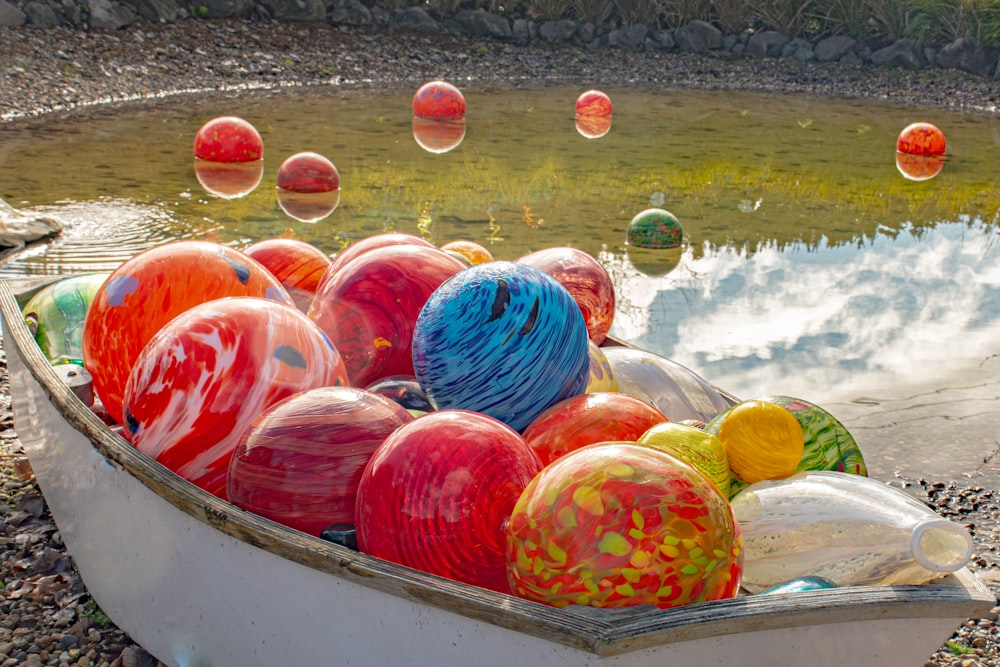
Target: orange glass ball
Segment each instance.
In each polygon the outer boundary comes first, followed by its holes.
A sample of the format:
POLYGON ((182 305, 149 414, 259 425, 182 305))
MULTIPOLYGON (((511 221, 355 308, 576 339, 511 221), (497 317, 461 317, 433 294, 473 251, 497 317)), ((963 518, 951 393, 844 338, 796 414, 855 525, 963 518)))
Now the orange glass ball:
POLYGON ((946 140, 943 132, 933 124, 925 122, 916 122, 903 129, 897 139, 897 151, 904 154, 926 156, 936 156, 943 155, 946 150, 946 140))

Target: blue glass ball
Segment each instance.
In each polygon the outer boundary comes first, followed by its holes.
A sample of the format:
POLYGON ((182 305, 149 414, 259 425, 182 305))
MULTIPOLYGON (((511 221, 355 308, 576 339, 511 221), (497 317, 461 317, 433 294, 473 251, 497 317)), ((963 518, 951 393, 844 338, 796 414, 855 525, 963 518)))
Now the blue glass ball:
POLYGON ((416 377, 435 409, 467 409, 487 414, 522 432, 536 416, 558 401, 584 392, 589 374, 588 330, 576 302, 562 285, 543 271, 515 262, 495 261, 467 268, 444 282, 429 298, 417 319, 412 342, 413 364, 416 377))

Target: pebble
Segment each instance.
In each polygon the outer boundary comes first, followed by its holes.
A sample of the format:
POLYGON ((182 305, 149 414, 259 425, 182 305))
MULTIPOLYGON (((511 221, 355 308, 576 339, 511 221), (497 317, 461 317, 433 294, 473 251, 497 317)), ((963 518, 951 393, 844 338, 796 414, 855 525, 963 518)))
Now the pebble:
MULTIPOLYGON (((537 84, 586 82, 599 70, 603 79, 633 82, 637 85, 786 92, 879 99, 900 104, 994 114, 1000 91, 999 82, 954 70, 913 71, 871 67, 847 68, 784 59, 726 60, 688 54, 603 49, 592 54, 569 48, 516 47, 493 39, 474 45, 462 38, 397 34, 378 39, 363 31, 319 25, 192 20, 171 24, 133 26, 113 34, 60 29, 0 28, 0 123, 103 103, 126 104, 176 92, 266 87, 321 84, 410 85, 435 78, 504 83, 527 80, 537 84), (236 61, 232 55, 244 53, 249 43, 259 54, 236 61)), ((0 588, 0 667, 28 664, 115 667, 162 667, 159 662, 112 623, 103 625, 47 511, 13 428, 4 354, 0 348, 0 566, 5 588, 0 588), (58 573, 68 586, 56 588, 39 598, 15 595, 13 584, 58 573)), ((1000 503, 1000 492, 949 480, 899 479, 898 484, 942 514, 967 526, 976 543, 971 566, 995 593, 1000 593, 1000 503)), ((969 619, 925 662, 926 667, 1000 667, 999 606, 985 619, 969 619)))

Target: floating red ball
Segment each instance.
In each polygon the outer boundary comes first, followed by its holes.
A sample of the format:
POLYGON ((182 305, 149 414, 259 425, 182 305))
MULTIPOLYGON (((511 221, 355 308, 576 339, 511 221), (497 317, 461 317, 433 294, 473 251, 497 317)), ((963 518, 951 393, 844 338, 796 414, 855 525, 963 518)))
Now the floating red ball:
POLYGON ((445 81, 436 80, 423 84, 414 95, 412 103, 413 114, 419 118, 439 121, 458 120, 464 118, 466 111, 466 101, 460 90, 452 84, 445 81))
POLYGON ((943 132, 933 124, 924 122, 916 122, 903 129, 897 139, 897 151, 905 154, 927 156, 940 156, 946 152, 946 140, 943 132))
POLYGON ((237 117, 226 116, 213 119, 202 126, 196 134, 194 141, 194 154, 196 158, 216 162, 251 162, 263 159, 263 143, 260 134, 249 122, 237 117))
POLYGON ((319 193, 332 192, 340 189, 341 185, 340 176, 336 167, 328 158, 313 152, 302 152, 288 157, 279 167, 276 178, 276 186, 283 190, 298 193, 319 193))
POLYGON ((602 117, 608 117, 612 115, 612 103, 610 97, 602 91, 596 90, 589 90, 579 95, 576 101, 575 109, 577 116, 602 117))

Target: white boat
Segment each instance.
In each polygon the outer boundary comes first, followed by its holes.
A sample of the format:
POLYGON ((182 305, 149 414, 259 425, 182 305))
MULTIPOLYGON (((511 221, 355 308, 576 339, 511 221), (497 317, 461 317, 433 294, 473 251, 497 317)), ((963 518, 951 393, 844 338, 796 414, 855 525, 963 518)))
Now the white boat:
POLYGON ((638 666, 698 664, 792 666, 920 665, 968 618, 983 618, 997 602, 992 593, 965 568, 933 583, 916 586, 867 586, 749 596, 666 609, 647 607, 622 610, 560 609, 425 574, 287 528, 227 504, 166 470, 109 429, 54 371, 25 325, 19 305, 31 294, 32 280, 12 280, 0 284, 0 307, 16 429, 59 530, 93 598, 119 627, 161 661, 171 666, 377 665, 638 666))

